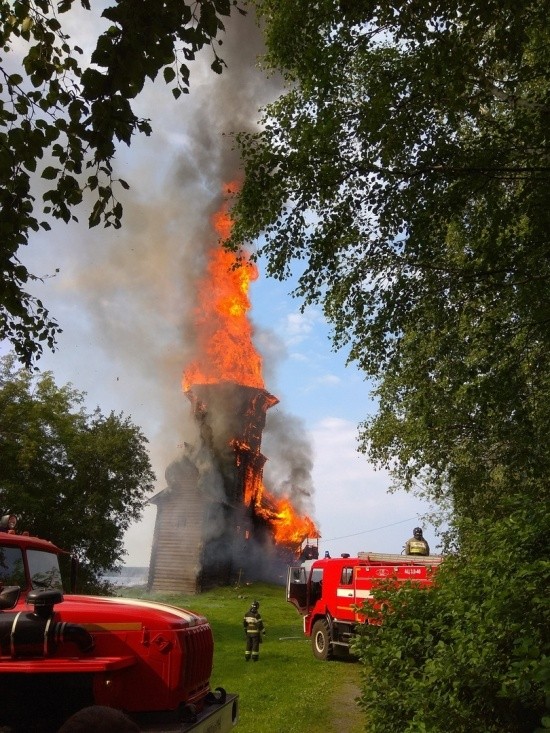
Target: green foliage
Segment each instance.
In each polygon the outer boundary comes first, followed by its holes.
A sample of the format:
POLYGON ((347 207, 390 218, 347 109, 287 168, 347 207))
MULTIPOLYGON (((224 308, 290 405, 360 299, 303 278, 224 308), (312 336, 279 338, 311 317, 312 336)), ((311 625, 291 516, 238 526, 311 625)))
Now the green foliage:
POLYGON ((449 561, 433 594, 411 591, 390 600, 393 612, 380 627, 367 627, 359 645, 366 666, 362 700, 375 732, 529 731, 548 722, 543 695, 548 693, 548 606, 544 589, 548 582, 548 537, 550 393, 550 240, 548 117, 550 110, 550 1, 443 0, 355 2, 351 0, 256 0, 265 25, 268 48, 266 66, 284 73, 289 90, 266 109, 260 131, 239 136, 247 178, 233 210, 236 221, 229 247, 261 236, 258 252, 266 257, 268 273, 282 280, 297 271, 296 295, 306 304, 319 303, 333 326, 334 347, 344 347, 374 384, 379 407, 376 415, 361 425, 360 446, 373 462, 392 471, 395 487, 418 492, 452 513, 450 539, 460 550, 460 559, 449 561))
POLYGON ((111 413, 105 417, 97 408, 90 416, 83 409, 83 394, 69 386, 57 387, 50 372, 33 377, 25 369, 16 370, 13 355, 0 359, 0 507, 2 513, 13 512, 21 519, 18 526, 75 553, 81 561, 80 587, 98 584, 102 573, 120 564, 124 554, 123 536, 130 523, 139 518, 154 479, 143 434, 126 416, 111 413))
POLYGON ((460 556, 449 558, 441 566, 435 588, 429 591, 410 588, 397 593, 385 591, 379 595, 388 605, 380 625, 363 628, 355 649, 364 662, 361 704, 368 714, 372 733, 403 733, 421 731, 432 733, 448 730, 458 733, 531 733, 548 713, 545 703, 550 697, 550 607, 547 590, 550 582, 550 563, 548 559, 548 538, 550 534, 550 516, 544 504, 529 505, 512 501, 508 503, 509 516, 499 521, 463 522, 464 551, 460 556))
POLYGON ((364 716, 357 704, 360 666, 348 660, 329 663, 319 662, 312 654, 310 640, 303 635, 302 620, 292 605, 286 602, 284 589, 280 586, 253 583, 234 588, 223 587, 195 596, 184 596, 173 594, 145 594, 137 589, 128 589, 132 595, 166 602, 204 614, 212 626, 214 638, 214 666, 211 682, 214 687, 220 686, 230 692, 239 694, 240 714, 236 729, 241 733, 340 733, 359 733, 365 730, 364 716), (260 609, 267 631, 260 649, 260 661, 245 663, 242 618, 254 598, 260 601, 260 609))
POLYGON ((335 347, 348 347, 350 356, 378 386, 379 414, 362 426, 361 446, 377 464, 396 468, 396 485, 408 489, 420 480, 437 500, 451 483, 462 510, 476 511, 474 492, 483 483, 489 505, 520 478, 534 496, 548 485, 547 431, 548 347, 550 338, 548 305, 550 208, 547 126, 550 99, 548 1, 492 2, 365 3, 294 0, 259 0, 269 48, 266 64, 285 72, 290 90, 265 110, 264 125, 258 133, 240 135, 247 179, 235 206, 236 223, 232 245, 264 235, 259 247, 271 275, 284 279, 294 268, 300 276, 296 293, 306 303, 320 303, 333 326, 335 347))
MULTIPOLYGON (((73 9, 74 0, 0 0, 0 193, 2 250, 0 256, 0 338, 10 339, 20 360, 28 366, 41 354, 44 344, 53 349, 59 328, 42 304, 25 291, 28 281, 36 279, 17 258, 18 249, 27 243, 30 232, 51 229, 47 219, 76 220, 74 211, 88 191, 92 204, 88 225, 121 226, 122 206, 116 195, 119 188, 128 188, 126 181, 113 179, 113 160, 117 143, 130 144, 134 134, 151 134, 149 120, 135 116, 130 103, 142 90, 147 79, 155 80, 160 70, 175 99, 189 90, 189 65, 201 48, 209 46, 213 55, 212 70, 220 74, 224 64, 217 52, 218 37, 224 29, 222 18, 229 15, 236 0, 200 0, 196 2, 144 0, 115 0, 101 12, 103 27, 89 61, 83 59, 83 50, 71 42, 65 17, 73 9), (46 182, 42 206, 36 202, 36 193, 46 182)), ((94 22, 90 0, 81 0, 80 4, 94 22)))

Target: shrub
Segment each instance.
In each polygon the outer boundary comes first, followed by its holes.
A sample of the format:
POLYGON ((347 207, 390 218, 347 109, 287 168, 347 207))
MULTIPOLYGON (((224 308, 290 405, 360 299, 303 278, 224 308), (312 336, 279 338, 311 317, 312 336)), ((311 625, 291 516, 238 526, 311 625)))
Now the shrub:
POLYGON ((548 546, 550 518, 545 506, 520 506, 518 501, 504 520, 462 524, 463 550, 460 556, 448 558, 441 567, 434 587, 428 591, 412 587, 398 591, 387 588, 376 595, 388 605, 381 613, 381 625, 367 625, 360 630, 354 649, 363 662, 361 706, 367 713, 372 733, 439 733, 446 730, 455 733, 529 733, 550 728, 550 719, 546 702, 550 693, 550 655, 548 590, 550 577, 548 546))

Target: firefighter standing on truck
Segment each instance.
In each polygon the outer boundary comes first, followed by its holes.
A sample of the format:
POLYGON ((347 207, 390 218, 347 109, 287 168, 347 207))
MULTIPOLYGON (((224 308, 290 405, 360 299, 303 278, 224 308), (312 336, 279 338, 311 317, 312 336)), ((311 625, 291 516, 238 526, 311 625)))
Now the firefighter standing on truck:
POLYGON ((413 537, 406 541, 404 549, 406 555, 417 555, 426 556, 430 554, 429 546, 427 542, 423 537, 423 533, 421 528, 417 527, 413 531, 413 537))
POLYGON ((259 657, 259 646, 265 633, 263 621, 259 612, 259 601, 254 601, 249 609, 244 616, 243 623, 246 638, 245 661, 249 661, 252 657, 252 661, 258 661, 259 657))

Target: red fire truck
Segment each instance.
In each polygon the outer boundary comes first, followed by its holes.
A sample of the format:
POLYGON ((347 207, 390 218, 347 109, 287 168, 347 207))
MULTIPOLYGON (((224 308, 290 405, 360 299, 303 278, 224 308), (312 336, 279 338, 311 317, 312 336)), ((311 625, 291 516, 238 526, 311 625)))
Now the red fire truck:
POLYGON ((360 552, 356 558, 345 554, 338 558, 325 558, 305 561, 298 566, 288 568, 286 595, 288 602, 292 603, 303 617, 304 632, 307 637, 311 637, 314 656, 322 660, 331 659, 337 649, 349 650, 349 645, 357 626, 366 620, 359 610, 372 596, 373 588, 382 581, 392 579, 398 582, 412 581, 421 585, 429 586, 433 581, 434 573, 442 560, 442 556, 410 556, 364 552, 360 552))
POLYGON ((64 720, 83 707, 101 705, 120 709, 135 721, 143 731, 209 733, 227 733, 237 724, 239 696, 210 688, 213 653, 212 629, 204 616, 173 606, 141 600, 75 595, 75 572, 71 572, 71 594, 64 595, 58 558, 65 552, 49 541, 17 532, 15 515, 5 515, 0 521, 0 729, 21 733, 49 733, 58 729, 64 720))

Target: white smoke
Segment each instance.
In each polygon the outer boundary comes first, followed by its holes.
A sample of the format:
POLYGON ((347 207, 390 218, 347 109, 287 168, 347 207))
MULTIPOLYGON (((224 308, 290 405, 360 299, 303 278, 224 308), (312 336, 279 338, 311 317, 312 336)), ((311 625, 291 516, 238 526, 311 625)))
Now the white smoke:
MULTIPOLYGON (((191 93, 175 101, 161 79, 147 86, 137 104, 136 113, 152 120, 153 136, 135 140, 130 151, 119 150, 116 174, 130 183, 130 191, 119 191, 124 210, 123 229, 85 229, 83 224, 55 228, 50 235, 42 234, 34 238, 23 259, 33 273, 46 274, 59 265, 60 275, 32 287, 64 329, 56 354, 46 356, 40 366, 56 372, 59 365, 71 374, 71 381, 105 411, 112 408, 130 415, 146 434, 159 489, 165 488, 164 470, 180 453, 185 440, 195 446, 193 458, 200 468, 202 489, 210 495, 220 495, 223 480, 202 454, 192 410, 181 389, 182 371, 194 357, 194 325, 195 289, 210 248, 217 245, 217 236, 210 223, 211 214, 220 208, 224 184, 240 176, 239 158, 230 133, 255 127, 259 109, 280 92, 280 79, 266 79, 258 64, 264 45, 254 17, 234 13, 225 23, 227 30, 218 51, 228 66, 219 77, 210 70, 211 56, 207 50, 191 65, 191 93)), ((309 506, 312 492, 310 448, 297 420, 279 412, 280 419, 270 415, 262 452, 268 457, 266 476, 274 493, 289 492, 298 509, 309 506), (288 434, 296 436, 290 446, 288 434)), ((271 375, 271 354, 265 349, 265 375, 271 375)), ((143 531, 139 531, 137 542, 143 545, 143 531)), ((84 35, 94 37, 85 26, 84 35)))

